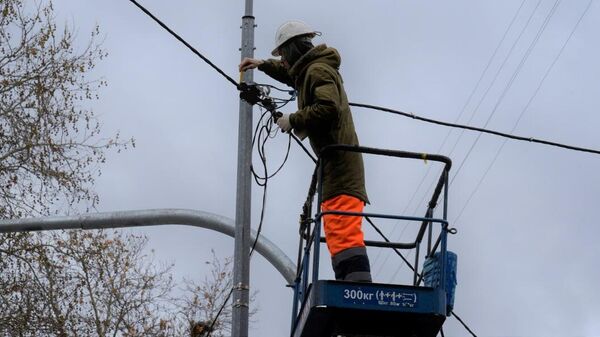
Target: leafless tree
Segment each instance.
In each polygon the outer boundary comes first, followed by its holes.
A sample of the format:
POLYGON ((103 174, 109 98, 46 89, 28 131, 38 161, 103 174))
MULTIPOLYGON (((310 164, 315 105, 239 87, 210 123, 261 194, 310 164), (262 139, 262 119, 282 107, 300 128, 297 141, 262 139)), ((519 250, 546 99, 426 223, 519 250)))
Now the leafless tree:
POLYGON ((145 236, 132 234, 125 231, 86 231, 75 230, 65 232, 39 233, 26 238, 10 236, 9 240, 24 240, 4 245, 12 249, 0 249, 0 336, 96 336, 100 337, 115 336, 131 337, 144 336, 173 337, 178 336, 206 336, 209 330, 212 337, 224 337, 230 333, 231 315, 231 303, 227 303, 232 285, 231 259, 219 260, 213 252, 212 260, 206 262, 208 273, 202 282, 186 280, 182 288, 177 291, 171 273, 172 265, 159 265, 147 252, 147 240, 145 236))
MULTIPOLYGON (((231 289, 231 261, 214 258, 207 265, 210 273, 203 282, 185 281, 182 289, 174 294, 176 287, 171 275, 172 266, 158 264, 148 252, 147 237, 123 231, 67 231, 45 233, 0 235, 0 336, 38 337, 43 336, 120 336, 127 337, 142 336, 175 337, 204 333, 212 329, 211 336, 219 337, 228 332, 231 318, 231 305, 223 305, 231 289)), ((99 122, 89 106, 91 101, 98 99, 97 90, 107 84, 102 80, 90 80, 88 76, 97 63, 107 55, 98 42, 99 28, 94 28, 84 48, 77 48, 72 26, 59 27, 55 22, 52 1, 0 0, 0 218, 48 215, 59 211, 63 213, 82 207, 93 208, 98 202, 98 197, 92 189, 95 178, 100 174, 100 166, 105 160, 105 151, 111 149, 120 150, 134 145, 133 140, 121 141, 118 135, 103 139, 99 122)))
POLYGON ((99 172, 98 164, 105 161, 105 150, 112 148, 119 150, 134 142, 121 142, 118 135, 103 140, 100 135, 100 125, 92 110, 85 106, 97 98, 97 89, 107 84, 102 80, 88 80, 90 70, 107 55, 97 42, 99 33, 98 27, 93 31, 86 47, 79 51, 75 46, 75 38, 70 27, 59 28, 55 23, 51 1, 1 0, 0 5, 0 217, 20 217, 33 214, 46 214, 54 210, 67 211, 69 207, 81 204, 92 207, 99 201, 91 187, 99 172))
POLYGON ((158 267, 154 260, 144 252, 147 241, 145 237, 120 231, 109 233, 105 231, 69 231, 31 235, 24 243, 12 245, 13 251, 0 250, 0 256, 3 262, 0 283, 9 287, 0 291, 0 335, 19 336, 168 336, 170 296, 173 284, 169 266, 158 267))
MULTIPOLYGON (((190 280, 184 280, 183 285, 183 294, 176 298, 174 302, 178 309, 175 324, 180 330, 178 331, 179 335, 190 335, 193 337, 204 337, 209 332, 211 337, 222 337, 230 335, 230 331, 232 315, 231 303, 227 302, 230 298, 233 277, 232 270, 232 258, 227 258, 223 260, 216 257, 213 250, 211 261, 205 261, 206 265, 210 268, 209 272, 201 282, 190 280), (192 331, 188 334, 184 334, 185 326, 192 331)), ((258 309, 253 308, 250 312, 250 316, 254 315, 258 309)), ((254 302, 255 294, 251 295, 251 302, 254 302)))

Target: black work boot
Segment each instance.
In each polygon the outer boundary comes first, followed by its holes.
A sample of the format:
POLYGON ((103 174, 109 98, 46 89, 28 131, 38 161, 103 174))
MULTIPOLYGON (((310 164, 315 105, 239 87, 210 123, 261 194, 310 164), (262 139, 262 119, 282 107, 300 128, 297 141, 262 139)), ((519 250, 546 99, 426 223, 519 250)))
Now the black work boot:
POLYGON ((365 247, 354 247, 341 251, 332 257, 332 264, 335 274, 336 280, 341 280, 359 282, 372 282, 369 261, 365 247))

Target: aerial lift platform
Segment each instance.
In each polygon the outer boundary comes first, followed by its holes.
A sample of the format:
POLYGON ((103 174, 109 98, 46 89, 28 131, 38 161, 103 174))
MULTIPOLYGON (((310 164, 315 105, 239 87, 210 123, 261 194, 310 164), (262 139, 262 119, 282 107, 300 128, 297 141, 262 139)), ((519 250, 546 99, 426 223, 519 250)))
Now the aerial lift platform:
MULTIPOLYGON (((450 159, 444 156, 343 145, 333 145, 325 148, 319 158, 327 158, 327 154, 336 151, 348 151, 402 158, 425 160, 444 163, 443 169, 424 217, 333 211, 315 213, 314 222, 307 224, 301 233, 298 254, 298 270, 294 288, 291 337, 367 336, 365 337, 433 337, 437 336, 447 316, 451 314, 456 278, 456 255, 447 251, 447 234, 454 231, 449 228, 447 219, 448 175, 451 164, 450 159), (414 250, 413 283, 409 285, 399 284, 365 283, 328 280, 320 280, 318 273, 319 267, 320 245, 326 241, 321 236, 321 220, 325 214, 336 214, 352 216, 362 216, 370 223, 372 218, 407 220, 420 224, 418 233, 413 242, 401 243, 385 241, 365 241, 366 246, 403 250, 414 250), (443 190, 443 217, 438 219, 431 217, 443 190), (426 248, 424 270, 419 273, 420 253, 426 248)), ((321 204, 321 183, 323 162, 320 163, 317 178, 317 205, 321 204)), ((310 205, 312 200, 309 192, 310 205)))

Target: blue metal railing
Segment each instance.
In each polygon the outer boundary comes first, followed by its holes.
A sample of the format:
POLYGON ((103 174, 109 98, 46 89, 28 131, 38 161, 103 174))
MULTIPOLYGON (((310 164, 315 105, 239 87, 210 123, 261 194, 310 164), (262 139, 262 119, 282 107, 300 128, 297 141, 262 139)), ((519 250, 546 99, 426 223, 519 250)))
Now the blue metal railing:
MULTIPOLYGON (((332 214, 364 217, 371 222, 370 218, 393 219, 422 222, 414 241, 405 243, 391 242, 382 234, 386 241, 375 241, 365 240, 365 246, 406 250, 415 249, 415 264, 413 268, 413 285, 418 287, 424 277, 418 273, 419 253, 426 232, 428 233, 427 242, 427 257, 433 256, 439 247, 441 260, 445 262, 446 254, 448 223, 447 218, 448 196, 448 175, 451 165, 451 160, 447 157, 439 155, 380 149, 365 147, 345 145, 332 145, 324 148, 319 157, 317 181, 317 206, 322 203, 322 180, 324 163, 331 152, 339 151, 354 152, 375 155, 411 159, 424 160, 443 163, 444 167, 429 203, 424 217, 370 213, 363 213, 336 211, 316 212, 312 228, 309 224, 301 235, 298 254, 298 271, 294 285, 294 301, 292 313, 292 331, 293 331, 298 313, 298 306, 305 301, 309 286, 309 272, 312 273, 311 284, 318 282, 319 270, 320 244, 326 241, 321 236, 321 220, 324 215, 332 214), (441 195, 443 189, 443 215, 441 219, 431 217, 441 195), (434 223, 439 223, 441 228, 435 244, 432 244, 434 223), (312 254, 312 264, 309 262, 312 254)), ((445 280, 446 268, 445 263, 440 263, 440 279, 445 280)), ((441 282, 439 286, 445 292, 445 282, 441 282)))

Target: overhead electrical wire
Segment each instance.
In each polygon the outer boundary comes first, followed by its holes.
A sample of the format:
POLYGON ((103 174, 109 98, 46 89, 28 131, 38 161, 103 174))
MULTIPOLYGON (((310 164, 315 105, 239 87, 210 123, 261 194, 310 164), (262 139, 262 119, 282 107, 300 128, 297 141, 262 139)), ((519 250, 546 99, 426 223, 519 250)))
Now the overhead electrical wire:
MULTIPOLYGON (((468 120, 465 124, 470 124, 479 109, 493 87, 514 51, 518 43, 521 39, 540 5, 543 0, 539 0, 530 14, 525 24, 524 24, 517 37, 512 44, 494 75, 491 81, 475 106, 472 110, 471 114, 468 120)), ((455 121, 456 124, 463 114, 470 101, 483 79, 485 74, 490 67, 494 58, 516 20, 523 7, 525 1, 523 1, 517 10, 509 25, 505 31, 501 40, 498 44, 492 56, 489 60, 476 85, 472 91, 469 97, 463 106, 463 109, 455 121)), ((455 151, 466 130, 462 129, 447 155, 451 156, 455 151)), ((417 207, 422 204, 429 193, 433 188, 435 182, 433 181, 429 186, 417 207)), ((446 143, 452 131, 450 128, 437 152, 439 153, 446 143)), ((454 179, 460 170, 465 162, 470 152, 463 159, 459 168, 453 176, 454 179)), ((391 278, 394 279, 402 267, 402 264, 391 278)), ((428 167, 427 174, 431 171, 432 166, 428 167)), ((406 224, 401 234, 406 230, 406 224)), ((423 180, 427 177, 424 175, 423 180)), ((475 146, 473 145, 471 149, 475 146)))
MULTIPOLYGON (((426 122, 449 127, 457 128, 491 134, 509 139, 543 144, 571 150, 596 154, 600 154, 598 150, 575 146, 549 141, 536 139, 532 137, 526 137, 518 136, 496 131, 471 126, 445 122, 418 116, 412 113, 407 113, 396 110, 368 104, 356 103, 350 103, 351 106, 366 108, 383 111, 407 117, 426 122)), ((149 16, 172 35, 213 68, 239 89, 239 84, 215 65, 208 59, 199 52, 146 9, 134 0, 129 0, 149 16)), ((474 336, 475 335, 458 316, 453 313, 453 316, 458 319, 469 332, 474 336)), ((303 145, 302 147, 305 151, 316 163, 316 160, 303 145)), ((301 141, 294 136, 290 134, 290 138, 293 138, 298 144, 302 145, 301 141)), ((270 178, 266 173, 265 178, 270 178)))
MULTIPOLYGON (((364 217, 367 221, 377 232, 386 242, 391 243, 388 237, 373 223, 369 217, 364 217)), ((392 249, 405 263, 414 273, 415 267, 406 259, 398 249, 392 247, 392 249)), ((476 335, 461 318, 452 311, 451 315, 457 319, 473 337, 477 337, 476 335)), ((422 280, 421 274, 417 273, 417 276, 422 280)))
POLYGON ((145 14, 151 18, 174 37, 183 44, 196 55, 199 57, 219 73, 235 86, 239 89, 239 84, 235 80, 229 76, 207 58, 180 36, 171 29, 159 19, 155 16, 148 10, 136 1, 134 0, 128 0, 132 3, 145 13, 145 14))
POLYGON ((276 175, 284 166, 288 159, 291 146, 291 135, 289 136, 287 149, 283 161, 274 173, 270 174, 268 172, 265 146, 266 142, 277 134, 277 130, 276 128, 273 134, 274 117, 266 110, 261 116, 257 124, 252 145, 256 144, 258 153, 263 170, 264 176, 258 175, 252 164, 251 169, 252 174, 258 186, 263 186, 262 204, 259 223, 256 236, 250 251, 250 256, 252 256, 261 233, 263 224, 266 205, 267 186, 268 180, 276 175), (269 115, 265 121, 265 117, 268 113, 269 115))
MULTIPOLYGON (((541 0, 539 0, 530 15, 526 23, 521 30, 494 76, 492 80, 473 111, 467 123, 469 125, 479 108, 495 83, 513 51, 523 35, 526 29, 529 25, 541 3, 541 0)), ((461 117, 491 64, 500 47, 517 18, 526 0, 524 0, 520 5, 512 19, 503 36, 496 48, 492 56, 489 60, 477 83, 468 98, 455 122, 456 123, 461 117)), ((557 4, 556 2, 553 8, 547 17, 542 27, 528 49, 526 59, 545 28, 550 17, 556 8, 557 4)), ((480 137, 480 132, 477 138, 471 148, 463 159, 451 181, 457 176, 480 137)), ((429 173, 432 167, 430 165, 414 193, 411 202, 414 198, 418 190, 429 173)), ((457 146, 465 131, 463 128, 450 153, 454 153, 457 146)), ((503 95, 497 102, 493 112, 489 117, 484 127, 486 127, 502 99, 503 95)), ((438 151, 439 153, 449 137, 451 130, 449 130, 438 151)), ((390 255, 389 252, 380 267, 380 271, 385 264, 390 255)), ((407 226, 406 224, 402 229, 400 236, 401 237, 407 226)), ((428 192, 426 192, 419 205, 423 202, 428 192)), ((433 187, 433 182, 428 189, 429 192, 433 187)), ((395 226, 393 233, 400 227, 395 226)), ((522 59, 519 69, 524 61, 522 59)), ((376 256, 379 258, 380 254, 376 256)), ((393 277, 397 274, 398 270, 393 277)))
MULTIPOLYGON (((417 116, 413 114, 404 113, 396 110, 371 105, 356 103, 350 103, 351 106, 354 106, 379 110, 401 115, 415 119, 436 124, 489 133, 514 139, 527 141, 562 147, 573 150, 596 153, 594 154, 600 154, 599 151, 577 147, 551 142, 538 140, 533 138, 528 138, 509 135, 494 131, 451 123, 443 122, 417 116)), ((202 59, 228 80, 232 84, 239 88, 239 84, 210 61, 199 52, 146 9, 134 0, 129 0, 134 4, 187 47, 195 54, 202 59)), ((317 161, 294 135, 290 135, 303 149, 311 158, 315 162, 317 161)), ((453 313, 453 316, 458 319, 469 332, 474 336, 475 335, 458 316, 453 313)), ((213 323, 218 319, 218 316, 229 298, 228 296, 213 323)), ((253 247, 256 243, 255 240, 253 247)))
POLYGON ((214 327, 214 326, 218 320, 218 319, 229 300, 233 292, 234 288, 232 287, 229 292, 226 298, 220 307, 214 319, 213 318, 207 332, 206 337, 210 337, 213 331, 214 327))
MULTIPOLYGON (((497 45, 494 50, 471 92, 466 100, 454 122, 457 123, 463 115, 465 111, 481 84, 492 63, 514 24, 527 0, 523 0, 516 11, 497 45)), ((429 165, 425 173, 424 173, 413 194, 402 213, 406 213, 406 212, 416 197, 417 193, 423 184, 433 167, 429 165)), ((449 128, 436 153, 440 153, 449 138, 450 135, 454 130, 449 128)), ((389 251, 383 262, 376 273, 377 275, 379 273, 387 261, 390 255, 389 251)), ((397 241, 401 239, 408 226, 407 222, 403 227, 397 241)), ((379 250, 377 255, 373 263, 375 265, 382 254, 382 250, 379 250)), ((400 226, 394 226, 394 228, 390 235, 393 236, 400 226)), ((422 201, 416 206, 418 207, 422 205, 425 195, 422 201)), ((429 188, 429 191, 432 188, 434 183, 429 188)))
MULTIPOLYGON (((531 23, 538 9, 541 4, 542 0, 538 0, 536 5, 529 15, 527 20, 521 29, 518 35, 512 44, 489 84, 476 105, 473 109, 471 114, 466 124, 470 124, 479 109, 493 87, 514 51, 518 43, 531 23)), ((463 107, 465 109, 476 91, 490 65, 517 18, 523 7, 525 1, 523 1, 517 10, 492 56, 489 60, 476 85, 463 107)), ((450 182, 451 185, 455 178, 461 170, 480 137, 482 137, 480 132, 475 141, 457 169, 450 182)), ((455 151, 466 130, 462 129, 454 144, 449 152, 450 157, 455 151)), ((495 107, 483 128, 485 128, 502 100, 502 96, 497 102, 495 107)), ((427 195, 434 185, 432 181, 423 197, 419 205, 423 203, 427 195)), ((449 130, 442 144, 438 150, 440 152, 449 136, 452 130, 449 130)), ((534 42, 530 43, 528 50, 531 50, 536 40, 534 38, 534 42)), ((398 269, 391 279, 395 278, 399 271, 398 269)), ((459 118, 461 117, 464 111, 460 111, 459 118)), ((428 167, 427 175, 431 169, 431 166, 428 167)), ((504 90, 506 94, 507 89, 504 90)), ((402 265, 398 268, 401 269, 402 265)), ((455 123, 459 121, 457 119, 455 123)))
POLYGON ((542 140, 531 137, 526 137, 514 135, 492 130, 476 127, 440 121, 419 116, 412 113, 408 113, 392 109, 369 104, 355 103, 348 103, 352 106, 372 109, 391 113, 434 124, 450 127, 459 128, 491 134, 510 139, 529 142, 542 144, 576 151, 591 153, 600 155, 600 151, 598 150, 569 145, 550 141, 542 140))
MULTIPOLYGON (((391 242, 388 238, 372 221, 369 217, 365 217, 365 219, 373 228, 387 243, 391 242)), ((392 248, 393 251, 403 260, 405 264, 409 266, 414 273, 415 269, 412 265, 402 253, 396 248, 392 248)))
MULTIPOLYGON (((559 51, 546 71, 534 92, 520 114, 511 131, 511 134, 516 129, 522 118, 539 92, 543 84, 567 46, 569 42, 593 3, 593 0, 589 0, 587 7, 584 10, 559 51)), ((486 169, 473 191, 472 191, 464 205, 452 223, 456 223, 460 218, 475 194, 478 190, 498 158, 508 139, 505 139, 497 151, 493 159, 486 169)))
POLYGON ((462 319, 453 311, 452 310, 451 314, 454 318, 458 320, 461 324, 473 337, 477 337, 476 335, 462 319))
MULTIPOLYGON (((252 256, 259 238, 262 228, 266 204, 267 187, 268 179, 272 176, 269 176, 267 167, 266 154, 264 146, 270 135, 273 122, 270 116, 261 127, 261 123, 267 113, 266 110, 262 115, 257 124, 257 128, 254 135, 252 145, 253 147, 258 137, 257 150, 263 169, 264 176, 262 177, 258 175, 254 169, 254 165, 251 165, 251 172, 258 186, 263 186, 262 203, 259 224, 257 228, 257 233, 254 241, 251 247, 249 255, 252 256), (266 131, 267 135, 263 136, 266 131)), ((284 162, 281 166, 282 167, 286 160, 289 152, 289 143, 288 146, 288 150, 285 157, 284 162)), ((280 170, 278 169, 275 174, 280 170)))
MULTIPOLYGON (((418 210, 420 206, 424 204, 426 199, 431 193, 435 184, 436 183, 432 183, 423 195, 420 201, 415 207, 412 214, 415 214, 418 210)), ((400 265, 393 274, 390 279, 390 283, 393 283, 403 266, 404 265, 400 265)), ((395 241, 400 241, 401 238, 405 230, 408 226, 408 224, 406 224, 398 239, 395 241)), ((409 259, 412 255, 413 251, 411 250, 408 255, 409 259)), ((434 211, 435 213, 435 208, 434 211)))
MULTIPOLYGON (((496 102, 492 111, 488 117, 483 127, 486 128, 497 111, 498 108, 504 99, 514 83, 515 79, 517 78, 538 42, 541 36, 544 32, 548 24, 555 13, 561 0, 556 0, 551 10, 546 17, 542 25, 531 43, 525 53, 501 94, 496 102)), ((478 143, 482 135, 480 132, 460 164, 454 174, 450 181, 451 185, 461 171, 463 166, 470 156, 473 150, 478 143)))
MULTIPOLYGON (((352 106, 360 107, 383 111, 399 115, 434 124, 463 129, 482 132, 512 139, 537 143, 564 148, 571 150, 600 154, 600 151, 548 141, 536 139, 532 137, 524 137, 511 135, 500 132, 471 126, 445 122, 419 116, 412 113, 407 113, 396 110, 368 104, 356 103, 348 103, 352 106)), ((239 84, 198 51, 145 8, 142 6, 135 0, 129 0, 166 30, 199 57, 212 67, 223 76, 237 88, 239 88, 239 84)))
MULTIPOLYGON (((563 44, 559 52, 554 59, 551 65, 550 65, 536 89, 532 97, 531 97, 519 116, 515 124, 509 133, 513 133, 516 129, 521 119, 526 111, 527 110, 538 93, 542 85, 564 50, 583 18, 591 7, 592 1, 590 1, 578 20, 567 39, 563 44)), ((496 153, 493 160, 487 168, 474 189, 469 196, 458 215, 452 223, 456 223, 460 218, 473 197, 479 188, 500 154, 508 139, 505 138, 502 144, 496 153)), ((535 40, 539 39, 539 36, 545 27, 554 10, 556 9, 557 3, 555 3, 551 12, 547 17, 541 30, 539 31, 535 40)), ((528 51, 532 48, 530 44, 530 48, 528 51)))
MULTIPOLYGON (((273 116, 271 115, 265 119, 269 111, 264 111, 258 121, 253 137, 252 146, 256 144, 259 155, 260 161, 263 167, 264 176, 259 176, 252 165, 251 167, 251 171, 255 180, 258 185, 263 187, 262 203, 259 223, 256 235, 250 251, 249 255, 252 256, 261 233, 263 224, 266 205, 267 186, 268 180, 276 175, 286 163, 289 155, 292 135, 290 133, 286 154, 282 163, 276 171, 269 175, 267 167, 265 145, 268 139, 273 138, 277 131, 276 128, 273 134, 273 116)), ((207 337, 210 337, 214 325, 217 321, 225 306, 228 302, 232 294, 234 288, 232 287, 212 322, 208 332, 207 337)), ((289 102, 285 102, 283 105, 287 104, 289 102)))
MULTIPOLYGON (((223 71, 180 36, 176 33, 159 19, 143 6, 134 0, 129 0, 132 3, 148 16, 152 19, 195 54, 199 57, 231 83, 239 90, 240 86, 233 78, 229 76, 223 71)), ((251 248, 250 255, 252 255, 261 232, 264 215, 267 181, 272 176, 268 176, 265 163, 264 170, 265 174, 263 186, 264 190, 263 189, 262 207, 259 226, 257 230, 257 234, 251 248)), ((261 177, 257 176, 253 170, 252 172, 257 183, 260 181, 261 177)), ((303 150, 315 161, 314 157, 308 152, 304 146, 302 146, 303 150)), ((299 140, 294 136, 290 134, 290 138, 294 138, 295 141, 301 144, 299 140)), ((213 321, 213 325, 222 311, 222 307, 217 316, 213 321)), ((292 100, 286 100, 284 104, 278 107, 280 108, 292 100)), ((264 156, 264 143, 263 143, 262 152, 264 156)), ((223 307, 226 304, 231 292, 224 304, 223 307)), ((273 85, 268 87, 275 88, 273 85)), ((288 144, 288 152, 289 150, 289 142, 288 144)), ((287 161, 287 153, 285 159, 287 161)))
MULTIPOLYGON (((272 117, 269 117, 265 123, 261 125, 261 123, 268 111, 265 111, 262 115, 258 122, 253 139, 252 146, 257 143, 257 151, 263 167, 264 176, 260 176, 254 169, 253 165, 251 166, 251 170, 256 183, 260 186, 266 184, 267 180, 275 176, 284 166, 288 158, 291 146, 291 137, 289 137, 286 153, 281 165, 275 170, 275 172, 269 175, 266 168, 266 156, 265 145, 268 139, 274 137, 272 126, 274 125, 272 117), (256 141, 258 137, 258 142, 256 141)), ((274 132, 278 132, 276 128, 274 132)))
MULTIPOLYGON (((405 214, 412 203, 416 196, 417 192, 424 182, 429 172, 430 166, 429 166, 427 171, 419 183, 413 195, 406 205, 404 209, 401 214, 405 214)), ((392 252, 388 252, 384 260, 379 266, 378 270, 373 274, 378 275, 384 267, 390 256, 392 252)), ((383 249, 379 249, 377 254, 373 262, 373 266, 377 265, 379 259, 383 253, 383 249)), ((408 226, 408 221, 401 231, 396 242, 399 241, 408 226)), ((393 236, 396 231, 399 227, 399 222, 388 236, 393 236)))
MULTIPOLYGON (((500 75, 504 69, 509 60, 527 29, 530 25, 538 9, 542 2, 542 0, 538 0, 538 1, 532 12, 530 13, 528 18, 526 22, 521 29, 518 35, 512 44, 494 75, 491 82, 489 84, 476 105, 473 109, 471 114, 468 120, 465 124, 469 125, 472 121, 481 106, 496 83, 500 75)), ((454 144, 449 152, 448 151, 449 156, 452 156, 456 149, 466 130, 462 129, 454 144)))

